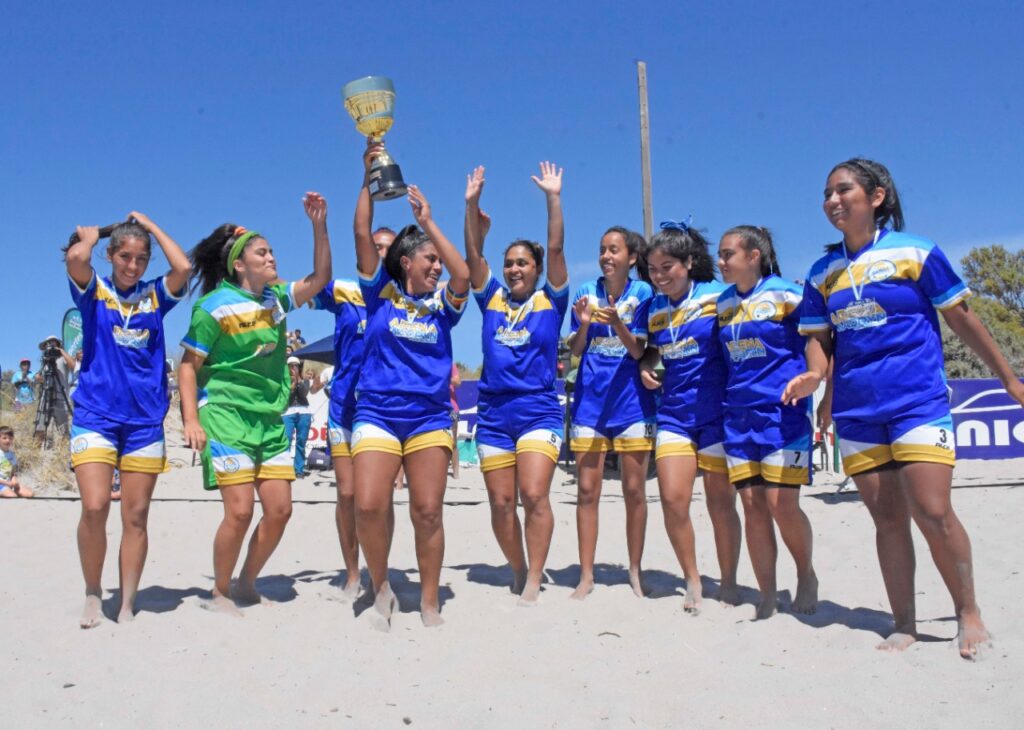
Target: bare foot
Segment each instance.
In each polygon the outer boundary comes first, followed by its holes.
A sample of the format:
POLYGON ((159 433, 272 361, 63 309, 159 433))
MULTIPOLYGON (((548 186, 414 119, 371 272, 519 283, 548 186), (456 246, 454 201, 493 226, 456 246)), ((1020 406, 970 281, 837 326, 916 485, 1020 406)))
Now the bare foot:
POLYGON ((642 572, 638 566, 637 568, 629 568, 629 583, 636 597, 642 598, 647 596, 650 591, 642 576, 642 572))
POLYGON ((570 596, 571 599, 583 601, 593 590, 594 588, 593 578, 581 578, 581 579, 577 587, 570 596))
POLYGON ((517 603, 522 607, 535 607, 538 602, 541 589, 541 582, 538 578, 537 580, 529 579, 526 584, 517 603))
POLYGON ((761 600, 756 609, 754 620, 762 620, 767 619, 775 615, 779 608, 777 596, 775 593, 768 596, 762 596, 761 600))
POLYGON ((445 623, 437 606, 429 606, 421 603, 421 621, 425 627, 438 627, 445 623))
POLYGON ((96 595, 87 594, 79 626, 83 629, 89 629, 98 626, 102 619, 102 606, 100 597, 96 595))
POLYGON ((719 588, 718 597, 719 602, 727 606, 737 606, 740 602, 740 598, 738 589, 735 583, 729 584, 722 583, 719 588))
POLYGON ((397 598, 391 590, 389 583, 385 582, 377 593, 370 616, 371 623, 376 630, 384 632, 390 632, 392 614, 397 610, 399 605, 397 598))
POLYGON ((699 614, 702 601, 702 586, 698 579, 693 581, 687 581, 687 588, 683 603, 683 608, 684 612, 694 615, 699 614))
POLYGON ((818 581, 813 570, 809 575, 798 579, 798 584, 795 598, 792 601, 791 608, 793 612, 803 614, 815 614, 818 597, 818 581))
POLYGON ((131 623, 135 618, 135 612, 131 606, 122 606, 117 620, 118 624, 131 623))
POLYGON ((357 576, 355 579, 347 582, 340 592, 340 594, 346 602, 354 602, 358 597, 361 589, 361 585, 357 576))
POLYGON ((890 652, 903 651, 916 641, 916 636, 910 633, 894 632, 887 637, 884 641, 875 646, 877 650, 890 652))
POLYGON ((216 613, 242 618, 244 615, 242 612, 231 598, 220 593, 214 589, 211 599, 200 602, 201 608, 216 613))
POLYGON ((247 606, 272 603, 257 591, 253 583, 244 583, 240 580, 232 582, 231 591, 231 597, 238 605, 247 606))
POLYGON ((522 594, 526 585, 528 573, 524 565, 522 570, 514 574, 511 590, 513 594, 518 595, 522 594))
POLYGON ((992 646, 991 637, 980 617, 980 613, 969 614, 965 613, 959 618, 957 639, 959 647, 960 656, 966 659, 973 660, 980 658, 980 652, 983 646, 987 648, 992 646))

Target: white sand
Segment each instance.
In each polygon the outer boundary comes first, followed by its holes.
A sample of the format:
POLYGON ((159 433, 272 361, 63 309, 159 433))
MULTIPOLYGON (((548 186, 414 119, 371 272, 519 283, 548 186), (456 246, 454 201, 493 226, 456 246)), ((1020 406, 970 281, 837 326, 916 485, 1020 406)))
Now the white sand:
MULTIPOLYGON (((403 608, 389 635, 372 631, 365 609, 330 600, 341 563, 334 526, 332 481, 320 476, 296 483, 293 520, 258 586, 281 603, 246 609, 242 620, 208 613, 198 606, 211 587, 211 540, 222 510, 216 495, 201 491, 198 468, 180 468, 162 477, 150 519, 151 546, 134 624, 114 624, 115 600, 105 601, 108 620, 89 632, 76 626, 83 590, 74 535, 80 505, 74 499, 6 500, 0 507, 4 618, 0 712, 3 727, 283 727, 593 727, 807 726, 820 727, 1018 727, 1024 708, 1024 658, 1020 524, 1024 478, 1021 462, 963 462, 957 473, 955 504, 973 539, 979 601, 997 642, 980 663, 967 663, 956 656, 951 603, 922 541, 918 540, 918 614, 925 639, 898 656, 872 649, 891 621, 876 561, 871 520, 855 495, 832 500, 828 474, 801 500, 812 521, 822 601, 816 616, 803 619, 784 613, 766 622, 752 623, 752 605, 728 609, 709 599, 697 618, 682 613, 682 581, 663 526, 655 481, 647 485, 651 501, 644 566, 658 598, 636 600, 625 583, 624 513, 616 485, 606 482, 598 556, 600 585, 583 604, 567 599, 578 573, 572 487, 558 471, 553 492, 556 528, 547 570, 551 579, 536 609, 519 608, 506 587, 511 576, 492 537, 482 477, 472 468, 450 483, 445 514, 444 627, 430 630, 421 627, 411 525, 401 509, 390 565, 403 608)), ((710 525, 701 493, 693 505, 700 566, 705 576, 718 576, 710 525)), ((110 519, 104 588, 116 589, 117 512, 110 519)), ((779 587, 795 588, 793 563, 780 544, 779 587)), ((745 549, 740 566, 741 585, 755 586, 745 549)), ((171 456, 188 458, 178 446, 171 456)))

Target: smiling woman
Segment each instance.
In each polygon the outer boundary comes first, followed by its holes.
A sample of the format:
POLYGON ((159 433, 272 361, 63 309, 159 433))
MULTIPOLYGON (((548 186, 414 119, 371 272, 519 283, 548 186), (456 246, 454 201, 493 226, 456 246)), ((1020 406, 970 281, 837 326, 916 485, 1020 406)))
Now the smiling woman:
POLYGON ((314 271, 300 281, 280 282, 272 249, 262 234, 231 224, 221 225, 191 252, 204 295, 194 304, 190 327, 182 343, 185 351, 178 375, 186 443, 202 453, 204 488, 219 489, 224 505, 224 516, 214 542, 215 587, 208 608, 238 614, 236 603, 260 603, 254 580, 280 540, 291 513, 291 481, 296 478, 281 416, 289 399, 290 383, 286 367, 286 313, 310 300, 331 278, 331 260, 326 222, 327 202, 320 194, 310 191, 302 202, 314 229, 314 271), (263 516, 254 533, 237 585, 232 588, 231 577, 252 517, 256 493, 263 507, 263 516))
POLYGON ((163 421, 168 407, 163 319, 184 294, 191 266, 187 257, 172 239, 146 216, 133 210, 127 222, 103 228, 79 226, 64 254, 72 297, 82 316, 82 359, 71 432, 71 459, 81 495, 82 513, 78 529, 78 542, 86 588, 86 600, 80 624, 85 629, 100 623, 101 573, 106 550, 106 527, 114 468, 120 468, 123 532, 120 552, 121 606, 118 622, 132 620, 134 600, 148 547, 147 522, 149 505, 157 478, 165 466, 163 421), (151 235, 155 237, 172 268, 165 276, 146 282, 142 280, 151 257, 151 235), (99 277, 91 266, 92 253, 102 234, 111 237, 106 252, 113 269, 110 277, 99 277))

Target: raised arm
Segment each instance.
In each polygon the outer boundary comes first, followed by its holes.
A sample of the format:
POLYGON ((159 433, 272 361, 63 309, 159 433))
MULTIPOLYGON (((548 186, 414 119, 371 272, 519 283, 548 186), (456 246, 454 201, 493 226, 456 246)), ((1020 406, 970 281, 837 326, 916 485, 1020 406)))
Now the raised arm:
POLYGON ((485 182, 484 174, 485 168, 479 165, 468 175, 465 196, 466 203, 464 231, 467 264, 469 268, 471 283, 474 289, 481 289, 486 282, 489 271, 487 263, 483 256, 483 243, 490 226, 490 217, 479 208, 479 202, 485 182))
POLYGON ((137 211, 129 212, 129 219, 134 219, 155 238, 170 266, 166 279, 166 284, 170 294, 175 295, 182 291, 187 284, 192 271, 192 266, 188 257, 176 242, 149 218, 145 215, 137 211))
POLYGON ((369 175, 373 160, 381 154, 384 146, 370 142, 363 155, 364 175, 362 186, 359 192, 353 224, 353 230, 356 250, 357 268, 361 273, 368 276, 374 272, 380 262, 380 256, 377 251, 372 238, 373 203, 369 190, 369 175))
POLYGON ((452 292, 458 294, 468 293, 470 275, 469 268, 466 262, 447 238, 433 219, 429 203, 417 186, 411 184, 408 188, 408 196, 414 217, 419 225, 436 247, 443 264, 449 274, 449 286, 452 292))
POLYGON ((547 280, 553 287, 560 288, 566 284, 568 276, 564 253, 564 223, 560 196, 563 170, 548 161, 540 162, 541 177, 532 176, 532 180, 545 194, 546 198, 548 222, 547 237, 547 280))
POLYGON ((1024 386, 1017 377, 998 346, 985 326, 963 301, 961 303, 940 311, 946 322, 954 332, 989 368, 999 379, 1011 397, 1024 406, 1024 386))
POLYGON ((314 237, 313 271, 303 279, 294 283, 293 292, 296 307, 302 306, 316 295, 328 282, 332 275, 332 261, 327 226, 327 201, 317 192, 307 192, 303 200, 305 211, 312 224, 314 237))
POLYGON ((93 269, 91 263, 92 252, 99 240, 99 226, 76 226, 78 241, 69 247, 65 255, 66 268, 69 276, 80 289, 88 285, 93 275, 93 269))

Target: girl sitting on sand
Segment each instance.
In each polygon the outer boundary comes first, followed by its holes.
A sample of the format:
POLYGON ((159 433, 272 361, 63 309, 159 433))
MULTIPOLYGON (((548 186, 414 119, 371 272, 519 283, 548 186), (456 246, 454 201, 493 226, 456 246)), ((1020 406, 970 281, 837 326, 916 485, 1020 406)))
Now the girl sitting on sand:
POLYGON ((915 560, 910 525, 912 517, 927 540, 934 561, 952 597, 958 622, 960 656, 972 659, 989 637, 975 599, 970 539, 951 506, 951 484, 955 453, 954 433, 945 379, 941 336, 935 311, 940 311, 948 325, 993 370, 1013 399, 1024 405, 1024 389, 983 324, 965 304, 971 294, 940 249, 930 240, 902 233, 904 218, 897 189, 885 165, 858 157, 834 166, 826 182, 823 207, 826 217, 843 235, 811 268, 805 287, 800 329, 807 334, 807 371, 791 379, 783 398, 798 399, 816 390, 834 356, 833 413, 846 473, 851 475, 875 523, 877 554, 894 617, 894 631, 878 648, 902 651, 916 639, 914 574, 915 560))
POLYGON ((768 618, 777 611, 776 567, 777 547, 773 521, 796 563, 798 583, 791 610, 802 613, 814 612, 817 601, 817 581, 812 562, 812 534, 809 521, 799 505, 799 485, 810 483, 811 424, 808 401, 781 402, 782 392, 790 378, 804 370, 803 339, 797 331, 800 288, 781 277, 770 233, 765 228, 743 225, 727 230, 720 240, 718 266, 729 287, 718 297, 717 308, 720 341, 727 368, 724 432, 729 479, 741 493, 748 549, 761 595, 755 618, 768 618))
POLYGON ((483 359, 476 435, 481 466, 490 499, 492 529, 514 573, 513 593, 521 594, 521 605, 534 605, 538 599, 554 524, 549 498, 551 482, 563 439, 563 413, 554 386, 561 325, 568 307, 568 278, 563 250, 564 230, 561 203, 562 170, 547 161, 540 164, 541 176, 531 178, 546 196, 548 220, 547 248, 548 268, 547 284, 538 292, 538 280, 543 271, 545 250, 537 243, 518 239, 505 249, 503 268, 505 287, 493 275, 481 252, 490 220, 479 208, 484 169, 479 166, 466 181, 466 249, 474 295, 483 315, 482 345, 483 359), (516 510, 520 494, 525 508, 526 555, 523 548, 523 531, 516 510))
MULTIPOLYGON (((452 367, 451 329, 463 315, 469 287, 469 268, 435 222, 428 201, 416 186, 410 186, 408 195, 414 217, 421 228, 405 226, 390 246, 383 263, 370 237, 356 235, 356 251, 360 285, 367 312, 363 369, 360 373, 352 439, 358 541, 363 550, 376 595, 371 617, 378 629, 387 630, 398 601, 389 584, 387 572, 393 521, 393 483, 403 463, 409 486, 410 514, 413 524, 421 584, 421 618, 425 626, 440 626, 439 579, 444 550, 442 513, 448 462, 453 449, 448 382, 452 367), (444 288, 437 288, 443 263, 451 277, 444 288)), ((366 153, 371 160, 380 153, 376 146, 366 153)))
POLYGON ((309 192, 302 201, 314 235, 313 273, 292 283, 279 281, 276 261, 268 241, 259 233, 231 224, 222 225, 195 247, 191 254, 203 295, 193 307, 190 327, 182 343, 185 350, 178 376, 186 444, 201 451, 205 489, 219 489, 225 514, 214 539, 214 591, 207 608, 238 614, 236 603, 253 604, 262 600, 255 586, 256 578, 279 542, 291 513, 291 482, 296 477, 281 415, 288 401, 290 386, 286 363, 286 313, 310 300, 331 278, 331 259, 326 221, 328 204, 320 194, 309 192), (257 494, 264 512, 250 540, 248 552, 235 586, 230 581, 253 513, 257 494))
POLYGON ((647 352, 641 363, 641 381, 650 390, 662 390, 657 417, 656 467, 666 529, 686 579, 685 611, 698 612, 702 597, 700 573, 697 567, 693 525, 690 520, 690 503, 698 467, 703 473, 704 490, 714 532, 721 574, 719 600, 733 605, 737 600, 736 576, 741 540, 740 522, 736 509, 736 491, 729 482, 725 458, 722 404, 725 396, 726 367, 722 356, 715 304, 726 287, 714 280, 714 265, 705 238, 687 222, 662 222, 660 232, 653 237, 644 254, 650 279, 658 291, 652 302, 648 319, 649 339, 647 352), (664 375, 659 378, 653 367, 660 361, 664 366, 664 375))
POLYGON ((581 576, 572 598, 583 599, 593 590, 595 557, 598 531, 598 510, 606 452, 617 451, 625 506, 630 586, 639 598, 647 593, 640 578, 647 517, 645 482, 650 451, 654 448, 655 408, 654 395, 640 384, 638 362, 646 350, 648 309, 653 292, 649 284, 628 276, 636 263, 643 240, 640 235, 615 225, 601 237, 598 260, 603 276, 586 283, 575 293, 569 342, 573 354, 581 357, 573 402, 571 445, 577 463, 578 477, 577 523, 581 576))
POLYGON ((191 270, 190 262, 179 246, 144 214, 132 211, 127 222, 102 229, 92 226, 79 226, 64 254, 72 298, 81 313, 83 353, 70 435, 71 458, 81 497, 82 513, 78 528, 78 544, 87 597, 80 621, 81 628, 95 627, 101 619, 101 577, 106 548, 106 526, 115 467, 120 469, 122 537, 119 555, 120 601, 119 623, 133 619, 133 606, 148 547, 148 510, 158 475, 164 470, 166 454, 163 423, 168 407, 163 318, 183 297, 191 270), (151 235, 155 237, 171 268, 163 277, 147 281, 142 280, 151 257, 151 235), (112 266, 111 276, 100 278, 91 266, 92 252, 101 237, 110 237, 105 253, 112 266))

